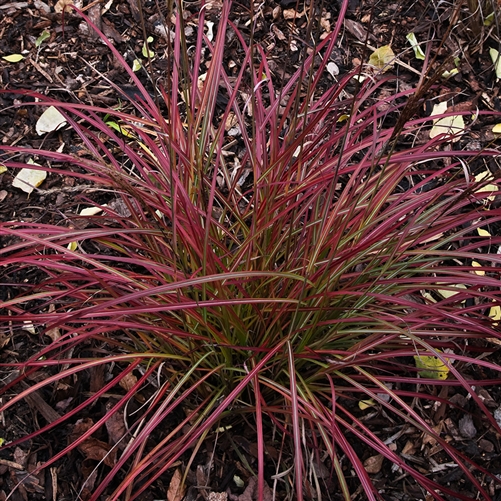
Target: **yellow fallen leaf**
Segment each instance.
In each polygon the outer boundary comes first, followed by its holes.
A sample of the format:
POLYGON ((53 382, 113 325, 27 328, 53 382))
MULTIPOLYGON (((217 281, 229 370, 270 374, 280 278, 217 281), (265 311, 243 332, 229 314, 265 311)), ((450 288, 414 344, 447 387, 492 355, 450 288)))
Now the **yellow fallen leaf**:
POLYGON ((20 54, 10 54, 12 55, 3 56, 2 58, 7 61, 11 63, 15 63, 19 62, 24 59, 24 56, 20 54))
POLYGON ((463 284, 452 284, 454 285, 449 285, 450 289, 440 289, 436 291, 444 298, 450 298, 462 291, 468 288, 463 284))
MULTIPOLYGON (((475 193, 490 192, 488 193, 498 192, 501 188, 496 184, 491 183, 481 187, 476 190, 475 193)), ((487 170, 480 173, 475 176, 475 182, 478 183, 489 177, 493 177, 492 176, 491 172, 487 170)), ((486 197, 489 201, 494 201, 497 195, 490 195, 486 197)))
POLYGON ((501 123, 497 123, 499 124, 494 125, 492 129, 492 132, 497 134, 501 134, 501 123))
POLYGON ((477 233, 478 231, 479 236, 487 237, 491 237, 492 236, 488 231, 481 228, 477 228, 477 233))
POLYGON ((384 72, 390 69, 394 65, 395 55, 393 51, 389 45, 385 45, 375 50, 371 55, 369 60, 369 64, 376 67, 384 72))
POLYGON ((371 407, 375 405, 375 401, 372 399, 369 399, 365 400, 360 400, 358 403, 359 408, 362 410, 364 410, 371 407))
POLYGON ((76 251, 78 247, 78 245, 76 241, 71 241, 67 246, 67 248, 71 251, 76 251))
MULTIPOLYGON (((480 270, 474 270, 474 273, 480 276, 485 276, 485 271, 482 269, 478 269, 480 270)), ((482 265, 478 262, 476 261, 472 261, 472 266, 475 268, 482 268, 482 265)))
MULTIPOLYGON (((434 379, 441 380, 446 380, 450 369, 437 357, 433 356, 424 356, 418 355, 414 356, 416 367, 420 369, 419 374, 421 377, 434 379)), ((438 349, 437 352, 441 352, 438 349)))
POLYGON ((489 313, 489 317, 496 321, 495 325, 497 325, 497 323, 500 319, 501 320, 501 305, 491 306, 489 313))
POLYGON ((5 165, 1 164, 0 165, 0 174, 2 174, 7 171, 7 167, 5 165))

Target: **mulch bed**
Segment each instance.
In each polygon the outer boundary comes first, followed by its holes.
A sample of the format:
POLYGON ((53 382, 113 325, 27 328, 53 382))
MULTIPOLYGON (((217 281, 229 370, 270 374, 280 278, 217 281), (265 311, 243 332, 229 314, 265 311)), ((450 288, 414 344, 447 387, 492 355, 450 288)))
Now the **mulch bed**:
MULTIPOLYGON (((331 59, 341 76, 368 59, 372 48, 390 44, 401 63, 395 66, 401 88, 418 85, 423 63, 416 58, 405 36, 412 31, 420 41, 431 40, 432 70, 460 70, 447 80, 439 80, 428 97, 446 96, 464 110, 500 110, 499 89, 488 48, 499 41, 495 32, 447 3, 422 0, 409 2, 350 0, 343 36, 331 59), (456 62, 450 54, 458 54, 456 62)), ((23 54, 26 58, 15 64, 0 59, 0 86, 6 90, 29 89, 61 100, 127 108, 135 93, 126 73, 111 56, 108 49, 77 16, 60 14, 60 2, 0 0, 0 56, 23 54), (119 96, 107 82, 109 78, 125 91, 119 96), (37 46, 37 40, 45 30, 49 36, 37 46)), ((30 477, 29 472, 67 444, 73 434, 82 432, 89 414, 82 414, 79 421, 16 448, 0 450, 0 501, 26 476, 25 482, 11 494, 10 500, 65 500, 86 499, 102 472, 95 469, 97 461, 83 451, 74 451, 51 468, 30 477)), ((338 1, 325 2, 325 7, 311 10, 302 2, 265 0, 255 7, 254 21, 250 20, 248 1, 234 4, 231 18, 241 26, 255 22, 254 36, 266 51, 271 69, 285 80, 300 64, 305 44, 311 43, 307 30, 309 16, 316 16, 320 32, 330 30, 336 21, 339 10, 338 1)), ((166 80, 168 69, 165 54, 169 35, 164 29, 167 12, 152 1, 143 1, 141 13, 135 0, 117 0, 108 4, 92 2, 81 6, 132 65, 135 58, 141 58, 145 32, 153 37, 150 48, 156 55, 147 69, 137 73, 151 93, 166 80)), ((188 479, 190 487, 186 499, 209 498, 209 491, 221 492, 229 488, 235 501, 253 501, 255 487, 245 464, 256 466, 256 446, 251 425, 208 438, 188 479), (242 477, 242 484, 235 484, 235 475, 242 477)), ((0 174, 0 221, 20 220, 47 223, 63 222, 77 213, 82 196, 94 196, 94 187, 71 176, 52 175, 30 195, 12 187, 13 173, 0 174)), ((470 422, 458 408, 468 408, 469 402, 452 388, 444 387, 444 396, 452 401, 452 406, 429 406, 429 421, 454 440, 458 448, 492 471, 501 471, 499 436, 486 429, 481 417, 470 422)), ((11 441, 54 421, 79 392, 92 392, 100 384, 103 374, 81 375, 66 388, 40 391, 0 419, 0 438, 11 441)), ((457 468, 441 468, 432 443, 417 430, 392 422, 380 411, 358 409, 355 398, 352 407, 384 439, 398 433, 396 442, 412 462, 434 478, 464 494, 475 496, 457 468)), ((42 110, 34 106, 17 106, 29 98, 7 92, 0 95, 0 140, 2 144, 79 151, 71 130, 65 129, 40 137, 35 133, 35 124, 42 110)), ((421 498, 403 474, 399 477, 387 462, 380 465, 370 465, 372 477, 387 499, 408 500, 421 498)), ((45 340, 24 331, 14 335, 0 334, 0 362, 11 362, 36 352, 45 340)), ((0 301, 14 294, 16 285, 28 281, 32 283, 43 279, 37 270, 0 269, 0 281, 6 285, 0 291, 0 301)), ((493 143, 492 123, 479 119, 469 140, 477 148, 493 143)), ((145 500, 164 499, 175 475, 172 471, 159 480, 141 499, 145 500)), ((323 464, 318 463, 316 473, 327 499, 341 499, 323 464)), ((185 7, 192 17, 187 19, 189 43, 196 36, 199 3, 190 1, 185 7)), ((267 479, 272 486, 277 450, 272 441, 270 424, 267 479)), ((482 390, 488 406, 495 410, 501 403, 501 388, 482 390)), ((229 44, 226 64, 238 66, 243 54, 229 44)), ((207 19, 218 29, 218 2, 209 2, 207 19)), ((102 416, 112 397, 90 411, 94 419, 102 416)), ((97 195, 100 203, 114 202, 115 195, 97 195)), ((290 452, 280 460, 292 467, 294 459, 290 452)), ((492 484, 492 499, 501 499, 501 491, 492 484)), ((105 442, 111 430, 104 430, 96 439, 105 442)), ((334 85, 334 78, 326 74, 323 86, 334 85)), ((279 499, 287 499, 287 489, 278 488, 279 499)), ((492 353, 489 360, 501 362, 500 354, 492 353)), ((364 499, 364 494, 359 490, 353 499, 364 499)), ((367 451, 360 450, 360 457, 367 461, 367 451)), ((7 381, 13 374, 2 374, 2 380, 7 381)))

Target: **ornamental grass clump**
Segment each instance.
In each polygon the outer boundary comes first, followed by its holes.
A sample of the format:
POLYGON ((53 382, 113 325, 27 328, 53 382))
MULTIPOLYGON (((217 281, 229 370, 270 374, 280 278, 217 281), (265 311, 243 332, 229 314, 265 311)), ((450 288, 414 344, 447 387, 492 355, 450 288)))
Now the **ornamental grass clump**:
MULTIPOLYGON (((332 31, 309 52, 287 83, 272 71, 263 48, 249 41, 230 19, 231 2, 224 2, 213 42, 199 29, 196 48, 187 50, 180 5, 176 11, 169 57, 171 77, 156 99, 151 97, 117 50, 101 35, 116 59, 124 66, 137 90, 130 112, 58 101, 30 92, 23 93, 40 99, 36 106, 56 106, 79 139, 79 154, 2 146, 8 171, 28 167, 77 178, 116 197, 105 204, 91 194, 78 202, 97 208, 94 216, 74 215, 56 225, 17 221, 1 223, 0 236, 11 242, 0 251, 5 278, 15 270, 40 270, 39 282, 17 284, 0 317, 7 333, 28 328, 37 333, 43 345, 35 355, 1 365, 16 373, 2 390, 4 413, 20 404, 36 390, 74 384, 87 374, 106 373, 101 387, 81 392, 54 420, 48 420, 40 429, 7 445, 12 446, 71 427, 73 433, 39 468, 48 467, 75 449, 88 456, 88 441, 107 433, 110 450, 98 462, 99 479, 89 494, 90 500, 142 499, 147 489, 181 463, 184 475, 195 466, 206 439, 231 433, 244 423, 255 431, 257 461, 247 474, 257 476, 258 499, 264 499, 265 482, 290 499, 332 498, 348 500, 363 490, 367 499, 384 499, 384 488, 379 487, 366 460, 380 457, 388 474, 407 477, 407 486, 425 499, 471 498, 491 499, 500 482, 493 471, 457 447, 430 418, 430 406, 457 409, 447 402, 446 386, 472 401, 471 410, 486 428, 501 434, 498 422, 478 394, 479 387, 500 383, 499 368, 484 355, 494 350, 488 340, 501 340, 496 317, 501 297, 499 274, 501 237, 495 236, 501 217, 497 201, 500 170, 495 168, 498 153, 491 147, 478 152, 462 149, 467 132, 447 129, 422 142, 414 139, 433 124, 421 115, 420 88, 386 93, 397 77, 365 67, 332 81, 325 68, 336 45, 347 1, 332 31), (417 465, 402 449, 405 433, 416 433, 433 441, 436 450, 429 467, 417 465), (237 41, 245 63, 235 72, 226 66, 222 53, 229 38, 237 41), (439 478, 450 468, 457 469, 466 489, 460 493, 439 478), (279 451, 272 480, 268 470, 272 432, 279 451), (391 422, 391 433, 365 419, 370 412, 391 422), (206 74, 199 74, 201 56, 206 49, 212 57, 206 74), (471 163, 487 174, 479 177, 468 169, 471 163), (124 425, 118 437, 112 430, 117 419, 124 425), (95 410, 106 397, 108 403, 100 415, 95 410), (329 473, 319 477, 319 461, 329 473)), ((435 124, 458 113, 434 115, 435 124)), ((203 26, 206 10, 201 8, 199 26, 203 26)))

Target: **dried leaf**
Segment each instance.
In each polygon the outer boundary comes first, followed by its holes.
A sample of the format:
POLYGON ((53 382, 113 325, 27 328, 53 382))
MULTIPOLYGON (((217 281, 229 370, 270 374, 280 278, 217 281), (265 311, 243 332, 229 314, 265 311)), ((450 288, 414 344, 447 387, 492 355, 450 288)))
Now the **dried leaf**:
POLYGON ((167 493, 167 501, 180 501, 184 498, 185 486, 181 484, 182 478, 181 471, 178 467, 175 471, 173 476, 170 482, 169 487, 167 493))
POLYGON ((370 474, 376 474, 380 472, 384 460, 384 456, 381 454, 377 454, 366 459, 363 464, 366 471, 370 474))
MULTIPOLYGON (((452 142, 457 142, 460 138, 460 133, 464 132, 465 125, 464 120, 462 115, 455 115, 453 116, 444 117, 433 120, 433 126, 430 132, 430 138, 434 138, 442 134, 453 135, 452 142)), ((434 105, 431 116, 443 114, 448 108, 447 102, 445 101, 434 105)))
POLYGON ((116 461, 116 449, 112 449, 108 444, 92 437, 90 437, 83 441, 78 447, 78 448, 86 458, 98 461, 103 461, 108 467, 113 467, 116 461))
MULTIPOLYGON (((60 330, 58 326, 45 330, 44 334, 47 336, 54 342, 61 337, 60 330)), ((50 303, 48 312, 51 313, 55 312, 56 308, 55 308, 54 304, 50 303)))
MULTIPOLYGON (((29 194, 37 187, 41 185, 47 176, 47 172, 44 170, 38 170, 27 168, 22 168, 18 173, 12 182, 12 187, 18 188, 25 192, 29 194)), ((40 165, 30 160, 26 163, 33 165, 40 165)))
POLYGON ((100 207, 89 207, 81 210, 79 214, 82 216, 93 216, 100 213, 103 209, 100 207))
POLYGON ((124 390, 128 391, 134 387, 136 385, 137 381, 137 377, 131 373, 127 373, 120 381, 119 384, 124 390))
MULTIPOLYGON (((116 461, 116 448, 112 449, 108 444, 93 437, 89 437, 79 444, 78 448, 83 455, 88 459, 99 461, 103 461, 108 466, 113 467, 116 461)), ((74 442, 77 440, 92 427, 94 423, 90 418, 77 420, 69 437, 69 442, 74 442)))
MULTIPOLYGON (((126 429, 123 410, 119 410, 113 414, 108 417, 105 423, 109 438, 109 442, 114 445, 121 442, 126 433, 126 429)), ((109 411, 113 407, 114 403, 110 400, 106 405, 106 410, 109 411)))
POLYGON ((56 4, 54 5, 54 9, 56 13, 60 13, 64 11, 67 11, 72 10, 70 6, 74 4, 78 7, 79 6, 75 4, 78 3, 73 1, 73 0, 58 0, 56 4))
POLYGON ((290 8, 292 9, 284 9, 283 14, 284 19, 289 20, 293 20, 298 19, 304 16, 306 11, 304 10, 301 12, 295 11, 297 10, 290 8))

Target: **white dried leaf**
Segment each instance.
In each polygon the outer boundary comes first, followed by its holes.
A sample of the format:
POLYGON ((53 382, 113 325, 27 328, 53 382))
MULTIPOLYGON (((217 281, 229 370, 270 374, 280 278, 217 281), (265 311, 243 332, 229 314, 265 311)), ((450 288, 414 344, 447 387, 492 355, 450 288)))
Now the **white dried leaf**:
POLYGON ((46 133, 51 132, 57 130, 67 124, 65 117, 53 106, 49 106, 44 112, 37 121, 36 126, 36 131, 40 136, 46 133))
MULTIPOLYGON (((40 186, 47 176, 47 172, 44 170, 38 170, 27 168, 22 168, 18 173, 12 182, 12 187, 18 188, 27 193, 30 194, 36 187, 40 186)), ((34 165, 40 165, 35 163, 30 159, 27 163, 34 165)))
POLYGON ((340 74, 339 73, 340 71, 338 66, 333 62, 329 62, 326 67, 327 70, 332 77, 335 77, 340 74))
MULTIPOLYGON (((456 115, 452 116, 444 117, 433 120, 433 126, 430 132, 430 138, 434 138, 442 134, 453 135, 452 142, 457 142, 460 138, 460 134, 465 130, 465 123, 462 115, 456 115)), ((446 101, 434 105, 431 115, 432 116, 443 114, 448 108, 446 101)))
POLYGON ((34 335, 36 334, 36 331, 34 325, 31 321, 23 321, 23 325, 22 329, 34 335))
POLYGON ((214 37, 213 26, 214 28, 214 23, 211 21, 206 21, 207 31, 207 37, 209 41, 212 41, 214 37))
POLYGON ((79 214, 79 215, 84 216, 93 216, 100 213, 103 209, 99 207, 88 207, 83 209, 82 209, 79 214))

